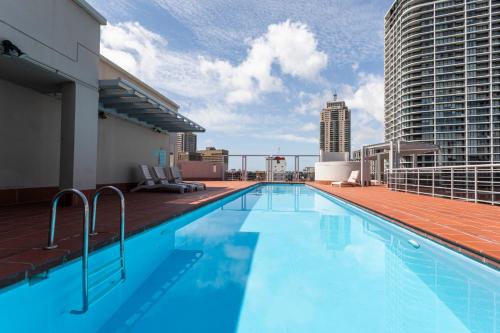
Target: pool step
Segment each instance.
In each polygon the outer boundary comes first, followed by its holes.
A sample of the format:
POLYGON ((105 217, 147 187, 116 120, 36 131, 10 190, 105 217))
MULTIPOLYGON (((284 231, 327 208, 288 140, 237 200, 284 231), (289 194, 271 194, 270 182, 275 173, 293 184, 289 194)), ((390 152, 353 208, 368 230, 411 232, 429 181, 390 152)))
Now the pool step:
POLYGON ((105 271, 111 267, 112 267, 113 264, 120 263, 121 265, 121 257, 117 257, 117 258, 111 260, 107 262, 91 272, 89 272, 89 278, 102 272, 105 271))
POLYGON ((118 273, 120 273, 120 277, 121 277, 122 269, 121 267, 116 267, 106 274, 107 275, 101 274, 101 276, 97 276, 93 282, 94 283, 89 283, 89 292, 101 286, 106 282, 112 278, 118 273))

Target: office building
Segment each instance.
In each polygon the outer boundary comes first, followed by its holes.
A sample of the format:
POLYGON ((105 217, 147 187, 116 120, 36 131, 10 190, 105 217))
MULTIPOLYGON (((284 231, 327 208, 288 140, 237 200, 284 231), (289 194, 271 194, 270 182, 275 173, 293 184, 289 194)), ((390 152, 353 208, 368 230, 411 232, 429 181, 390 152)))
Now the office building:
MULTIPOLYGON (((500 162, 500 22, 500 6, 494 1, 394 1, 385 18, 385 140, 432 143, 441 146, 444 165, 476 164, 500 162)), ((435 158, 433 154, 417 157, 417 166, 433 166, 435 158)), ((407 165, 414 163, 409 157, 403 162, 407 165)))
POLYGON ((325 108, 321 111, 320 118, 320 150, 326 152, 341 152, 350 154, 351 144, 351 132, 350 111, 344 101, 337 101, 337 96, 335 95, 333 101, 328 101, 325 108))
POLYGON ((184 133, 180 132, 181 133, 177 133, 176 142, 176 149, 178 153, 185 152, 191 153, 195 153, 197 150, 197 137, 195 133, 189 132, 184 133))
POLYGON ((217 163, 224 163, 225 167, 225 171, 227 171, 228 165, 228 150, 221 149, 217 149, 214 147, 206 147, 206 149, 204 150, 198 151, 200 152, 202 157, 202 161, 205 161, 217 163))
POLYGON ((178 152, 178 161, 202 161, 202 157, 201 153, 197 152, 178 152))

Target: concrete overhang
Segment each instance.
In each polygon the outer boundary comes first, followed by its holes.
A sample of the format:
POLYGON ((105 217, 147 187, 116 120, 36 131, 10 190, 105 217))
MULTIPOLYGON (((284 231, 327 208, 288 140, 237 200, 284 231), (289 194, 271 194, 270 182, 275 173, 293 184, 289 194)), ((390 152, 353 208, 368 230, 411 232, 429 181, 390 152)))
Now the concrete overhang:
MULTIPOLYGON (((405 156, 426 154, 437 153, 440 151, 440 147, 438 145, 426 143, 401 141, 399 142, 393 142, 393 149, 399 152, 399 156, 405 156)), ((391 142, 385 142, 381 143, 368 145, 363 147, 367 153, 366 154, 365 158, 369 160, 376 160, 378 155, 384 158, 388 158, 390 153, 391 146, 391 142), (375 149, 374 153, 370 152, 375 149)))
POLYGON ((53 69, 38 62, 26 56, 19 57, 6 55, 0 55, 0 79, 37 91, 44 94, 60 92, 61 84, 74 81, 70 78, 53 69))

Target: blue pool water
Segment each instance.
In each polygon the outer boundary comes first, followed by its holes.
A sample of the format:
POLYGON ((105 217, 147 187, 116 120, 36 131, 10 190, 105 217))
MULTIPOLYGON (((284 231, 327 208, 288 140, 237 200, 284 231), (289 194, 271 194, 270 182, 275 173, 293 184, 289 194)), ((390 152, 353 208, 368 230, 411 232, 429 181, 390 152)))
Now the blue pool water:
MULTIPOLYGON (((70 328, 87 332, 212 332, 223 333, 288 332, 390 332, 423 333, 500 332, 500 273, 410 232, 304 185, 264 185, 210 205, 127 241, 127 282, 94 306, 83 316, 72 315, 68 311, 78 306, 79 262, 73 263, 56 271, 43 281, 14 287, 0 295, 0 307, 6 310, 0 316, 0 332, 31 330, 35 327, 45 332, 64 332, 70 328), (36 326, 26 323, 19 329, 21 315, 31 317, 36 326), (29 301, 35 303, 42 298, 41 305, 26 305, 29 301), (419 249, 411 245, 408 240, 419 243, 419 249)), ((95 260, 109 256, 109 249, 93 255, 95 260)))

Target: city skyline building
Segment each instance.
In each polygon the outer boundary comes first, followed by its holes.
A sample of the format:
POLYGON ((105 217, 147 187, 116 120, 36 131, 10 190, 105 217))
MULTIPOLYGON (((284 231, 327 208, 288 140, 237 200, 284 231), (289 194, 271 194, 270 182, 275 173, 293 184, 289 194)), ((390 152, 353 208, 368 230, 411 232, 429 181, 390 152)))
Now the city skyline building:
POLYGON ((201 153, 197 152, 178 152, 178 161, 202 161, 202 157, 201 153))
POLYGON ((191 132, 186 132, 184 133, 177 133, 176 140, 176 148, 178 153, 196 153, 197 149, 197 135, 191 132))
MULTIPOLYGON (((398 1, 393 3, 385 18, 385 140, 431 143, 441 146, 443 165, 498 163, 500 159, 500 4, 493 1, 467 1, 462 0, 442 1, 398 1)), ((417 156, 416 166, 434 166, 435 155, 417 156)), ((412 157, 407 157, 402 164, 408 166, 413 164, 412 157)))
POLYGON ((206 147, 206 149, 204 150, 200 150, 199 152, 201 155, 202 161, 205 161, 219 163, 224 163, 224 166, 226 172, 228 168, 229 157, 229 153, 228 150, 222 149, 217 149, 214 147, 206 147))
POLYGON ((344 101, 338 101, 336 93, 334 96, 333 101, 328 101, 325 108, 321 111, 320 118, 320 150, 327 152, 342 152, 350 154, 351 148, 351 112, 344 101))

